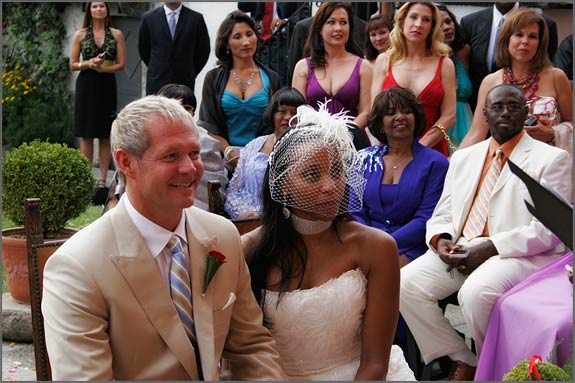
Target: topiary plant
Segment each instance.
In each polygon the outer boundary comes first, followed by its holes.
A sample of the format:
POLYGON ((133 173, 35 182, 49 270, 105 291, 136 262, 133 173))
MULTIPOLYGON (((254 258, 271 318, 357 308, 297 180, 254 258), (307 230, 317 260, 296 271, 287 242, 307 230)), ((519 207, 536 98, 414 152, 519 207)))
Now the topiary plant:
MULTIPOLYGON (((540 361, 536 367, 537 369, 542 381, 569 381, 572 379, 567 372, 557 365, 547 362, 540 361)), ((538 380, 533 374, 529 375, 529 370, 530 360, 524 360, 520 362, 507 373, 503 377, 502 381, 534 381, 538 380)))
POLYGON ((77 217, 87 208, 91 201, 95 180, 91 173, 91 165, 89 161, 79 150, 68 147, 64 144, 45 142, 34 140, 4 154, 2 161, 2 208, 5 215, 19 225, 24 225, 24 202, 26 198, 41 198, 41 209, 42 221, 46 233, 59 231, 63 228, 68 220, 77 217))

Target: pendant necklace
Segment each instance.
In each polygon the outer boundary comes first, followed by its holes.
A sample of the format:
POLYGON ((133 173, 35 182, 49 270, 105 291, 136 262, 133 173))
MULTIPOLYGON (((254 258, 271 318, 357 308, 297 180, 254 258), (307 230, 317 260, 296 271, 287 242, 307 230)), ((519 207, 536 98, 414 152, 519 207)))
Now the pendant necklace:
POLYGON ((232 70, 232 74, 234 81, 238 87, 241 92, 243 100, 245 97, 245 93, 253 83, 256 71, 253 67, 252 68, 249 79, 247 81, 243 82, 241 80, 238 75, 236 71, 232 70))

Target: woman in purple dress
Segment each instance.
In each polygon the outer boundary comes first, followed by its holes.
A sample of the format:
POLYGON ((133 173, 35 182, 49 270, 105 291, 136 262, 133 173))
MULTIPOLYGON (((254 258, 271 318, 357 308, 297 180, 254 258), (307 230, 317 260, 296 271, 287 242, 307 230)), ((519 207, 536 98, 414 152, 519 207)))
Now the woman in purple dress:
POLYGON ((397 242, 401 267, 422 254, 428 249, 425 240, 426 222, 430 217, 441 194, 448 165, 447 158, 436 151, 419 143, 417 138, 425 128, 426 118, 422 104, 408 88, 394 87, 380 93, 375 99, 372 111, 369 118, 369 131, 383 143, 359 151, 363 159, 367 184, 363 199, 363 208, 358 212, 353 214, 358 221, 370 226, 379 228, 391 234, 397 242))
MULTIPOLYGON (((448 159, 437 151, 419 143, 417 138, 422 134, 426 125, 426 117, 423 105, 408 88, 394 87, 380 93, 375 99, 368 123, 370 131, 382 144, 363 149, 359 153, 364 165, 364 176, 367 181, 361 210, 352 214, 356 220, 366 225, 383 230, 391 235, 397 243, 400 268, 427 251, 425 240, 426 221, 430 218, 442 192, 448 165, 448 159)), ((395 342, 405 350, 405 323, 400 316, 397 327, 395 342)))
POLYGON ((318 102, 327 103, 327 109, 332 115, 344 111, 354 118, 353 123, 358 127, 352 130, 355 148, 359 149, 369 146, 369 140, 364 130, 366 126, 371 103, 370 92, 372 77, 371 65, 361 57, 362 53, 353 41, 353 12, 349 3, 335 2, 324 2, 319 8, 314 18, 306 43, 304 51, 306 57, 296 64, 292 82, 292 86, 301 92, 306 98, 308 104, 318 111, 318 102))

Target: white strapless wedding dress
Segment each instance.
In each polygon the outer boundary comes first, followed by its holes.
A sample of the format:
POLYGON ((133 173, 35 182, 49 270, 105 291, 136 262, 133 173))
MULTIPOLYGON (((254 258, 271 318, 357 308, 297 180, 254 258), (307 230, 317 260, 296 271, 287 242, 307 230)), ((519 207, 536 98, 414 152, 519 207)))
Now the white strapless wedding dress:
MULTIPOLYGON (((278 292, 266 291, 264 312, 266 320, 281 355, 286 376, 291 380, 348 381, 353 380, 360 363, 363 314, 366 304, 366 293, 367 279, 361 270, 355 269, 346 272, 320 286, 305 290, 297 290, 283 294, 278 306, 278 292)), ((387 380, 402 381, 415 381, 414 375, 406 363, 402 350, 393 344, 390 357, 387 380)))

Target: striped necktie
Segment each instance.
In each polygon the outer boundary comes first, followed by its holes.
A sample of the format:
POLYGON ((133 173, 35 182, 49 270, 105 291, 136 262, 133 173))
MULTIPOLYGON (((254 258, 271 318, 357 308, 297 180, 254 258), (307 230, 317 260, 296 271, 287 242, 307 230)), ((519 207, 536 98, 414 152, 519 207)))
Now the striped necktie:
POLYGON ((192 316, 191 291, 190 285, 189 264, 188 259, 183 251, 181 243, 177 236, 173 235, 168 243, 168 248, 170 249, 172 256, 169 278, 172 298, 176 309, 183 323, 189 337, 193 339, 195 337, 192 316))
POLYGON ((479 236, 483 233, 487 220, 489 200, 494 186, 500 174, 502 165, 503 153, 501 149, 497 149, 491 165, 483 180, 478 194, 474 202, 462 234, 469 240, 470 240, 479 236))

